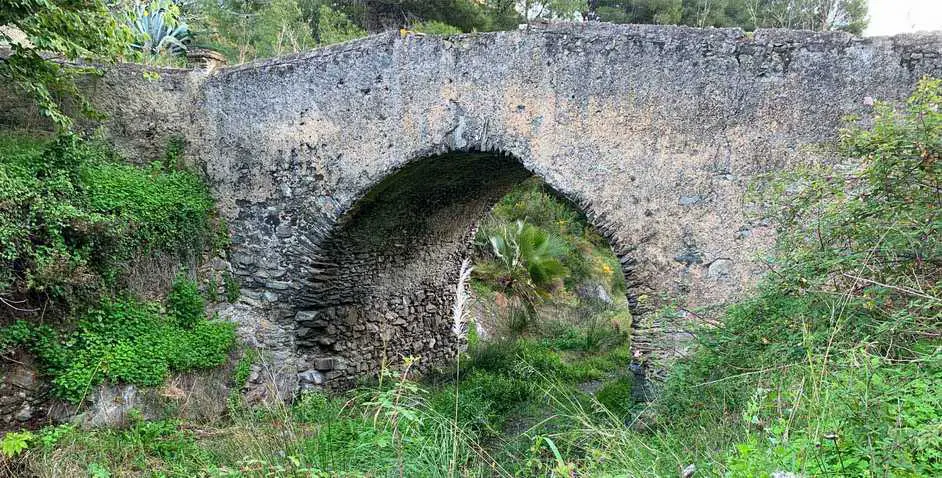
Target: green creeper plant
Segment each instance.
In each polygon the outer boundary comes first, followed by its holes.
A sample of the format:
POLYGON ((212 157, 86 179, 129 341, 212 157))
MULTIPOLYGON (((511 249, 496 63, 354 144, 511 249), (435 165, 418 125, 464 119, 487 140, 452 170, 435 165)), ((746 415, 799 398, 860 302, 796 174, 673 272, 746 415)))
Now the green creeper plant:
POLYGON ((168 304, 168 308, 179 326, 185 329, 191 329, 201 321, 205 319, 205 302, 199 292, 196 282, 189 280, 180 275, 173 284, 167 300, 168 304))

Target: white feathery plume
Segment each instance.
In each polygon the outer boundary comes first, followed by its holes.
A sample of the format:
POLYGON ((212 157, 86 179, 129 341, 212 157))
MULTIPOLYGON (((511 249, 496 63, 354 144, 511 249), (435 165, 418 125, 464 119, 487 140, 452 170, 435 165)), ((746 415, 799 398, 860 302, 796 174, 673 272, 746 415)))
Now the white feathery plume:
POLYGON ((465 309, 468 299, 468 295, 466 289, 466 284, 471 274, 473 267, 469 258, 465 258, 462 263, 456 288, 455 300, 452 311, 453 315, 452 333, 458 338, 462 337, 466 331, 467 321, 467 314, 465 309))
POLYGON ((462 262, 457 283, 455 300, 452 311, 453 315, 452 331, 458 342, 455 349, 456 366, 455 371, 455 403, 452 442, 452 456, 449 465, 449 476, 456 476, 459 428, 458 423, 459 401, 460 363, 461 356, 460 349, 460 341, 466 332, 467 318, 465 307, 468 300, 466 285, 473 269, 470 258, 465 258, 462 262))

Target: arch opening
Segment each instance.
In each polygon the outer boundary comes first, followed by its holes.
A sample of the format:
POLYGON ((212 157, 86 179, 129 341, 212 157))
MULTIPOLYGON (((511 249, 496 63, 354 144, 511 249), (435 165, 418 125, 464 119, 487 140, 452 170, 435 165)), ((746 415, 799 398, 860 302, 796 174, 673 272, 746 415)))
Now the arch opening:
MULTIPOLYGON (((408 357, 418 358, 412 370, 422 371, 452 359, 460 342, 451 331, 453 306, 461 262, 471 254, 475 233, 486 213, 515 187, 536 176, 514 157, 503 153, 456 152, 416 159, 376 184, 339 219, 312 262, 314 269, 308 289, 298 296, 295 342, 303 361, 313 367, 300 376, 301 387, 324 386, 334 389, 351 388, 361 376, 375 374, 384 366, 403 362, 408 357)), ((573 209, 585 214, 585 207, 566 199, 573 209)), ((546 188, 556 197, 566 198, 554 189, 546 188)), ((621 264, 629 264, 628 258, 621 258, 621 264)))

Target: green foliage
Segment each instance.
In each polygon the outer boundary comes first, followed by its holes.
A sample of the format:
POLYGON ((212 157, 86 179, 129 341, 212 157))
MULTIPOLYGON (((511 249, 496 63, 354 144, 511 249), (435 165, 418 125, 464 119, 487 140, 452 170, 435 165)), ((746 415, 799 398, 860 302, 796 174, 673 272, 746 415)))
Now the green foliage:
POLYGON ((508 30, 515 28, 523 20, 515 8, 515 0, 440 0, 432 2, 421 0, 369 0, 361 2, 357 1, 334 2, 337 8, 342 11, 367 31, 375 32, 407 26, 418 23, 435 22, 451 26, 462 32, 508 30))
POLYGON ((366 32, 347 17, 343 12, 335 10, 325 3, 321 3, 317 0, 308 0, 302 3, 302 9, 310 14, 306 15, 308 24, 311 28, 314 39, 318 46, 340 43, 365 36, 366 32))
POLYGON ((34 434, 29 431, 24 431, 20 432, 7 432, 0 441, 0 451, 5 457, 10 458, 17 456, 29 447, 29 442, 35 438, 34 434))
POLYGON ((83 59, 98 62, 112 62, 124 53, 131 37, 129 30, 117 22, 103 0, 91 0, 78 2, 62 0, 1 0, 0 5, 0 24, 13 29, 0 29, 0 43, 10 44, 12 55, 0 63, 0 77, 13 81, 14 86, 34 98, 42 113, 60 128, 69 129, 73 120, 64 113, 61 105, 64 98, 72 97, 80 103, 84 112, 92 114, 90 106, 76 88, 73 79, 76 74, 87 73, 94 70, 63 67, 58 63, 44 59, 41 53, 72 60, 83 59))
POLYGON ((107 300, 81 317, 73 332, 59 333, 44 325, 32 325, 22 320, 0 330, 2 342, 24 346, 39 358, 50 376, 55 394, 72 402, 82 401, 89 388, 106 380, 149 386, 161 385, 170 372, 213 367, 224 362, 234 341, 234 329, 232 324, 202 320, 185 328, 181 327, 176 317, 160 314, 158 305, 127 299, 107 300))
POLYGON ((193 282, 177 280, 168 299, 169 314, 162 314, 157 305, 126 298, 101 298, 103 285, 117 283, 122 265, 142 254, 158 251, 191 254, 201 252, 212 232, 209 218, 212 202, 204 186, 194 174, 179 170, 170 170, 158 163, 147 169, 119 163, 109 148, 67 134, 45 144, 13 137, 0 139, 0 289, 5 306, 27 307, 38 298, 78 311, 78 319, 65 328, 19 320, 0 329, 0 348, 24 347, 40 359, 57 395, 70 401, 79 402, 90 387, 107 380, 145 385, 160 385, 170 371, 212 367, 223 362, 234 339, 233 326, 205 320, 203 301, 193 282), (96 304, 86 311, 85 304, 96 304))
POLYGON ((543 20, 570 21, 579 21, 583 20, 583 16, 587 9, 588 3, 584 0, 525 0, 519 3, 522 10, 526 21, 543 20))
POLYGON ((503 374, 479 370, 465 376, 459 384, 457 397, 452 389, 444 389, 432 397, 430 404, 432 408, 447 416, 454 413, 456 398, 458 401, 458 422, 462 429, 478 434, 499 435, 502 427, 512 411, 526 401, 533 398, 535 390, 528 383, 503 374))
POLYGON ((90 463, 87 467, 87 471, 90 477, 91 478, 110 478, 111 474, 108 470, 101 465, 97 463, 90 463))
POLYGON ((599 280, 616 294, 625 290, 618 260, 612 253, 608 242, 589 225, 586 218, 577 208, 548 190, 540 181, 533 178, 516 187, 495 205, 489 217, 479 230, 475 241, 479 248, 486 244, 490 236, 505 229, 514 230, 514 224, 518 222, 543 230, 548 237, 554 252, 561 253, 565 248, 565 253, 558 257, 567 273, 565 277, 568 288, 589 280, 599 280))
POLYGON ((40 296, 66 300, 78 299, 119 278, 121 268, 138 255, 159 251, 188 255, 201 252, 212 233, 210 217, 213 204, 206 188, 197 176, 186 171, 166 169, 158 163, 147 169, 120 163, 110 149, 96 142, 83 140, 73 135, 64 135, 46 143, 14 136, 0 137, 0 291, 15 298, 40 296))
POLYGON ((492 271, 489 264, 481 266, 485 268, 478 275, 491 274, 497 276, 490 280, 497 283, 506 290, 518 289, 521 294, 545 292, 555 279, 561 278, 566 272, 560 259, 566 252, 564 244, 545 230, 518 221, 512 224, 500 224, 487 238, 493 263, 500 267, 492 271))
POLYGON ((211 303, 215 303, 219 301, 219 297, 218 290, 219 285, 217 281, 216 277, 213 273, 207 280, 206 286, 207 292, 206 296, 207 300, 211 303))
POLYGON ((38 436, 39 445, 45 450, 51 450, 65 437, 66 437, 76 429, 76 424, 66 423, 57 425, 45 427, 39 431, 38 436))
MULTIPOLYGON (((462 370, 457 399, 459 427, 455 427, 455 389, 452 382, 428 389, 394 372, 384 371, 382 384, 341 395, 310 391, 301 394, 291 406, 231 407, 228 419, 196 426, 173 420, 144 421, 136 419, 124 430, 64 430, 53 448, 37 447, 29 458, 33 470, 96 463, 105 470, 138 471, 156 476, 259 476, 260 472, 276 476, 335 476, 340 471, 346 476, 385 476, 389 470, 403 469, 403 476, 438 476, 451 467, 464 476, 523 475, 517 450, 526 450, 532 441, 529 430, 507 431, 520 428, 538 427, 533 433, 552 432, 557 423, 545 415, 556 408, 543 397, 548 375, 565 369, 568 365, 557 352, 528 340, 473 349, 464 361, 470 368, 462 370)), ((234 371, 237 384, 247 374, 250 354, 246 354, 234 371)), ((570 451, 560 446, 560 454, 570 451)))
POLYGON ((228 302, 232 303, 236 301, 240 297, 241 290, 237 281, 232 275, 227 272, 223 274, 224 286, 226 293, 226 298, 228 302))
POLYGON ((478 231, 475 242, 475 269, 472 284, 479 298, 498 304, 503 326, 514 337, 526 332, 537 333, 534 325, 541 321, 544 328, 554 322, 577 322, 587 341, 604 341, 612 329, 610 324, 619 310, 627 312, 624 302, 624 282, 619 261, 614 255, 606 240, 588 225, 586 218, 565 200, 557 196, 538 180, 532 179, 520 184, 496 204, 478 231), (615 298, 609 303, 591 298, 600 291, 615 298), (569 317, 544 317, 551 308, 556 315, 565 310, 569 317))
POLYGON ((173 55, 180 55, 186 53, 186 47, 185 43, 189 41, 191 34, 186 23, 182 20, 180 8, 177 4, 170 0, 151 0, 147 2, 136 3, 129 10, 126 20, 134 37, 133 48, 148 56, 173 55))
POLYGON ((632 390, 633 382, 630 376, 623 376, 605 383, 601 389, 596 393, 596 399, 612 413, 623 419, 627 417, 635 403, 633 399, 632 390))
POLYGON ((205 303, 198 290, 197 284, 193 281, 189 280, 180 275, 173 284, 171 290, 168 295, 167 302, 168 310, 171 315, 176 320, 177 325, 184 329, 191 329, 205 319, 205 303))
POLYGON ((411 30, 434 35, 448 36, 462 33, 462 31, 458 28, 439 21, 431 20, 416 23, 411 26, 411 30))
POLYGON ((223 52, 230 61, 240 63, 257 59, 299 52, 319 46, 327 45, 365 36, 366 32, 349 20, 345 14, 332 8, 330 3, 317 0, 298 0, 250 1, 230 0, 219 2, 207 0, 197 3, 191 16, 197 44, 223 52))
POLYGON ((233 380, 236 389, 240 389, 245 386, 252 371, 253 366, 260 356, 255 349, 248 349, 242 354, 233 371, 233 380))
POLYGON ((839 30, 860 34, 867 25, 867 4, 865 0, 598 0, 596 13, 601 20, 616 23, 682 24, 700 27, 739 27, 751 31, 757 28, 786 28, 822 31, 839 30))

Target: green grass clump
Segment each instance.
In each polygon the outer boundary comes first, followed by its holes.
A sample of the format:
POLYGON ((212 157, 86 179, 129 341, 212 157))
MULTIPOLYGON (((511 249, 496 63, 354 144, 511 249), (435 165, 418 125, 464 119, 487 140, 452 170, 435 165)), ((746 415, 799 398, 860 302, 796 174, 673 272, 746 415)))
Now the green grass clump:
POLYGON ((635 404, 633 399, 632 390, 633 382, 630 376, 623 376, 605 383, 601 389, 596 393, 596 399, 612 413, 619 417, 626 418, 629 414, 635 404))

